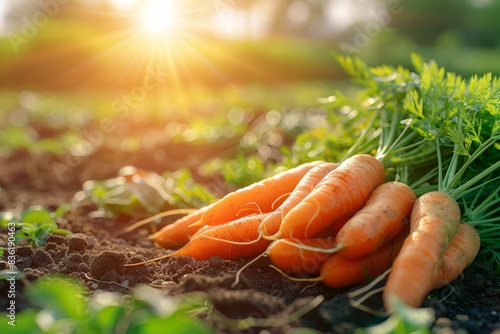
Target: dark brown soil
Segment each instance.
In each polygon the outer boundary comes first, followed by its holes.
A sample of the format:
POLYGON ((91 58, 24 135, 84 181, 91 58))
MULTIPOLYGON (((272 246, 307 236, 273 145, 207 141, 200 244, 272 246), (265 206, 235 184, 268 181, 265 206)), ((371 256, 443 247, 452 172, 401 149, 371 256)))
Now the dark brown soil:
MULTIPOLYGON (((49 273, 63 273, 80 279, 91 292, 97 289, 127 293, 135 286, 142 284, 153 284, 164 288, 158 288, 159 293, 175 295, 191 291, 204 291, 210 295, 217 310, 230 318, 243 318, 248 317, 285 319, 293 312, 303 307, 316 296, 324 295, 324 301, 300 319, 283 326, 251 329, 242 333, 285 333, 287 329, 295 327, 310 327, 324 333, 351 333, 357 328, 371 325, 383 320, 351 306, 346 295, 347 290, 328 288, 319 283, 314 285, 290 281, 268 266, 268 260, 264 258, 242 271, 240 284, 232 288, 236 273, 248 260, 231 261, 215 258, 205 261, 199 261, 186 257, 176 257, 135 267, 123 267, 123 263, 130 263, 153 258, 171 252, 153 244, 146 236, 152 231, 144 228, 127 235, 115 236, 114 232, 134 222, 130 219, 89 218, 88 213, 95 208, 89 206, 72 211, 58 220, 60 227, 70 229, 74 234, 69 236, 52 235, 45 247, 34 249, 26 245, 19 245, 17 249, 17 267, 23 270, 29 282, 49 273)), ((115 176, 118 169, 129 164, 162 172, 165 168, 165 161, 141 158, 151 156, 149 152, 110 155, 101 151, 89 157, 68 163, 68 157, 47 154, 31 155, 25 152, 17 152, 8 158, 0 158, 0 211, 13 210, 19 211, 31 205, 40 205, 52 209, 70 201, 74 193, 81 189, 82 182, 89 179, 101 179, 115 176), (67 169, 56 168, 62 165, 67 169)), ((436 311, 436 319, 432 331, 436 333, 500 333, 500 278, 493 275, 491 267, 476 262, 465 271, 464 275, 448 286, 432 292, 425 301, 423 306, 430 306, 436 311)), ((23 295, 24 284, 19 280, 16 305, 21 309, 29 306, 23 295)), ((0 308, 5 309, 7 286, 4 280, 0 284, 0 308)), ((235 333, 219 323, 214 323, 219 333, 235 333)), ((373 307, 380 307, 380 296, 375 296, 368 303, 373 307)), ((7 238, 4 233, 0 239, 0 244, 5 244, 7 238)))

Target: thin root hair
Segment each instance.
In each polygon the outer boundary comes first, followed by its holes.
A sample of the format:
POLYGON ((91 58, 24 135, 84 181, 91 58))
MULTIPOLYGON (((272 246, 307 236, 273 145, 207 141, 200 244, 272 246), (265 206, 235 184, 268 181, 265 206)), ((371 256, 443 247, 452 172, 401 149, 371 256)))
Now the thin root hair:
POLYGON ((205 235, 203 233, 198 236, 199 237, 201 237, 213 240, 231 244, 238 245, 249 245, 254 244, 260 241, 262 236, 260 233, 259 235, 256 239, 248 241, 237 241, 229 240, 221 238, 214 237, 205 235))
POLYGON ((234 288, 239 284, 240 280, 241 272, 247 268, 258 260, 264 256, 266 256, 266 252, 264 252, 251 260, 239 269, 236 273, 234 282, 231 285, 232 288, 234 288))
POLYGON ((376 310, 365 305, 362 303, 372 296, 382 292, 386 286, 384 286, 374 289, 374 287, 382 281, 390 272, 391 268, 386 270, 386 271, 364 286, 347 294, 349 302, 353 307, 373 315, 383 317, 390 315, 386 311, 380 310, 376 310), (355 297, 362 295, 359 299, 355 299, 355 297))
POLYGON ((368 291, 378 284, 380 282, 387 277, 391 270, 391 268, 390 268, 385 271, 385 272, 378 276, 369 283, 358 289, 350 292, 349 291, 348 296, 349 298, 353 298, 368 291))
POLYGON ((256 210, 257 213, 261 214, 263 213, 258 203, 254 202, 249 202, 245 204, 245 206, 252 205, 252 204, 256 206, 256 208, 251 208, 249 207, 241 208, 236 214, 237 217, 241 212, 248 211, 252 211, 256 210))
POLYGON ((161 218, 163 218, 176 215, 182 215, 182 214, 186 215, 193 212, 197 210, 198 209, 173 209, 175 210, 170 210, 162 212, 147 218, 139 221, 129 226, 118 231, 113 234, 114 236, 118 236, 132 231, 142 226, 161 218))
POLYGON ((123 266, 126 267, 131 267, 143 265, 150 263, 159 261, 164 259, 169 258, 173 256, 173 252, 172 254, 169 254, 165 255, 155 258, 149 260, 141 261, 142 262, 124 264, 123 266))
POLYGON ((282 270, 274 265, 270 264, 269 267, 277 271, 283 276, 288 279, 293 281, 304 282, 320 282, 322 279, 322 277, 317 277, 303 278, 299 278, 290 276, 287 274, 282 270))
POLYGON ((314 214, 311 217, 306 226, 305 231, 305 235, 308 235, 308 233, 310 226, 312 223, 320 213, 320 208, 321 206, 317 199, 316 200, 313 196, 311 199, 316 205, 316 210, 314 214))
POLYGON ((280 205, 276 205, 281 199, 286 198, 289 196, 290 196, 291 192, 287 192, 289 193, 285 193, 281 195, 277 198, 275 199, 271 205, 271 208, 274 210, 278 208, 279 206, 280 205))
POLYGON ((439 302, 442 302, 448 298, 453 294, 455 289, 452 285, 448 285, 451 289, 450 288, 450 292, 447 293, 444 297, 439 300, 439 302))
POLYGON ((385 317, 389 315, 386 311, 373 309, 363 304, 362 304, 365 300, 374 295, 383 291, 385 287, 381 287, 371 291, 362 297, 360 299, 356 300, 350 298, 348 302, 352 305, 351 306, 365 312, 376 316, 385 317))
POLYGON ((337 245, 336 247, 330 248, 322 248, 310 246, 299 242, 293 242, 286 239, 281 239, 280 241, 284 243, 301 249, 302 250, 309 250, 309 251, 325 253, 329 254, 333 254, 337 252, 341 249, 342 249, 342 245, 337 245))

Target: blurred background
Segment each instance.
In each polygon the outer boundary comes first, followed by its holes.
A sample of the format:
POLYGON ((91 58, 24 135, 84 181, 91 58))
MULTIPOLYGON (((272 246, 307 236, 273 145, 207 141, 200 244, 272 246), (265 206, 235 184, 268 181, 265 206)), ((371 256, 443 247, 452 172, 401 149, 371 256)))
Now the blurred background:
POLYGON ((149 167, 155 166, 152 161, 163 167, 198 166, 209 157, 219 154, 230 156, 247 152, 257 155, 261 161, 279 161, 281 147, 290 143, 305 129, 319 127, 326 122, 327 109, 319 102, 334 93, 335 89, 348 90, 347 77, 334 62, 332 53, 356 54, 370 65, 388 64, 410 66, 410 53, 417 53, 428 59, 435 59, 440 65, 465 77, 486 72, 500 75, 500 2, 493 0, 322 0, 14 0, 0 0, 0 157, 8 157, 14 152, 65 154, 74 157, 87 157, 99 152, 147 152, 133 162, 149 167), (200 143, 217 147, 209 152, 200 143))
POLYGON ((213 0, 200 1, 187 0, 0 0, 0 86, 7 89, 36 89, 53 91, 84 90, 111 90, 129 89, 141 83, 148 70, 162 68, 157 72, 167 72, 169 84, 188 85, 221 85, 245 82, 288 82, 300 80, 342 79, 330 57, 331 51, 359 54, 368 63, 389 63, 408 64, 410 52, 416 52, 435 59, 448 69, 467 75, 487 71, 499 73, 500 67, 497 57, 500 43, 500 4, 493 0, 430 1, 390 0, 213 0))

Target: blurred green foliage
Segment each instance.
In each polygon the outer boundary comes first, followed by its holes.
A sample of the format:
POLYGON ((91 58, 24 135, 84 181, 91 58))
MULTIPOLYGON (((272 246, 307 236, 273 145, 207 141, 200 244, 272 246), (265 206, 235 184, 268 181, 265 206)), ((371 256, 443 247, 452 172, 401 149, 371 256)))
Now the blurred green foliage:
POLYGON ((471 0, 461 1, 445 0, 437 2, 430 0, 421 0, 419 1, 406 1, 402 3, 404 8, 400 15, 395 15, 391 23, 391 27, 399 31, 421 45, 439 45, 441 34, 453 32, 464 46, 470 47, 491 48, 498 47, 500 42, 497 32, 500 26, 498 19, 500 12, 500 3, 492 0, 471 0))
POLYGON ((161 175, 152 171, 142 169, 131 166, 124 166, 118 172, 117 177, 105 180, 88 180, 83 185, 83 189, 75 194, 73 200, 73 206, 77 207, 87 202, 91 202, 104 212, 109 217, 127 216, 137 218, 145 218, 164 211, 182 208, 199 208, 208 204, 216 198, 207 188, 194 180, 190 171, 185 168, 172 172, 166 172, 161 175))
MULTIPOLYGON (((441 1, 396 1, 380 0, 373 3, 386 5, 388 11, 373 13, 344 30, 328 32, 328 24, 314 32, 315 20, 324 19, 330 1, 323 4, 310 0, 301 1, 311 12, 310 22, 292 29, 286 29, 287 9, 294 1, 281 1, 282 8, 271 18, 269 34, 254 40, 249 38, 237 40, 218 38, 205 31, 194 31, 187 41, 173 47, 178 58, 168 70, 166 81, 170 89, 198 84, 212 87, 245 82, 289 82, 307 80, 346 79, 328 54, 342 43, 352 43, 361 34, 366 34, 364 46, 354 45, 367 63, 405 64, 409 53, 415 52, 429 59, 435 58, 439 63, 463 76, 490 71, 494 74, 500 74, 500 67, 495 60, 500 44, 498 36, 500 4, 493 0, 441 1)), ((166 54, 150 56, 150 51, 159 45, 146 47, 127 35, 134 27, 133 19, 119 14, 105 2, 86 8, 79 0, 64 4, 48 21, 34 27, 36 31, 23 35, 22 23, 35 25, 30 9, 18 10, 25 20, 19 18, 18 29, 12 32, 24 39, 16 46, 11 34, 0 36, 0 57, 4 60, 0 66, 0 86, 8 89, 116 91, 122 89, 129 90, 141 84, 143 72, 152 65, 145 58, 153 58, 154 62, 165 62, 166 54), (141 49, 141 54, 133 54, 132 49, 141 49)), ((205 4, 199 11, 209 11, 215 9, 205 4)), ((194 3, 183 1, 188 7, 194 3)), ((187 20, 198 19, 195 15, 187 20)), ((246 3, 251 8, 252 0, 246 3)))
POLYGON ((417 308, 409 307, 397 299, 394 303, 394 312, 382 322, 376 325, 369 327, 356 329, 354 334, 430 334, 431 332, 430 327, 435 319, 435 311, 431 308, 417 308))
MULTIPOLYGON (((53 275, 46 275, 27 287, 26 293, 31 306, 18 312, 11 324, 7 320, 0 323, 0 332, 5 333, 41 333, 45 334, 66 333, 80 333, 84 334, 111 333, 149 334, 161 332, 166 328, 173 333, 183 333, 204 334, 215 333, 214 329, 202 320, 195 316, 200 313, 205 313, 209 310, 207 305, 208 297, 203 293, 189 293, 176 297, 169 297, 159 294, 152 288, 144 286, 135 288, 132 295, 123 295, 118 293, 99 291, 90 296, 81 282, 65 276, 53 275)), ((8 314, 2 313, 4 317, 8 314)))
POLYGON ((39 206, 33 206, 24 210, 22 213, 15 213, 10 211, 0 212, 0 229, 7 230, 11 233, 10 226, 13 224, 15 228, 15 233, 13 233, 16 244, 22 240, 27 240, 30 245, 34 247, 45 246, 48 238, 51 234, 70 235, 71 231, 57 227, 57 218, 66 213, 69 209, 69 205, 65 204, 53 212, 39 206))

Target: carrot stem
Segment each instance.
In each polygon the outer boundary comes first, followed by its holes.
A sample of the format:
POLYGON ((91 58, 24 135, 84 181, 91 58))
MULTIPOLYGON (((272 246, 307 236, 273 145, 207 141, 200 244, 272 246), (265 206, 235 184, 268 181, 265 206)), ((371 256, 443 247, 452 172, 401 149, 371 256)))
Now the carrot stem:
POLYGON ((339 163, 343 162, 354 154, 360 151, 361 144, 364 144, 367 136, 368 136, 370 130, 372 130, 376 120, 378 119, 380 111, 379 109, 378 109, 374 111, 374 112, 367 125, 361 134, 355 142, 348 150, 342 158, 340 159, 339 163))

